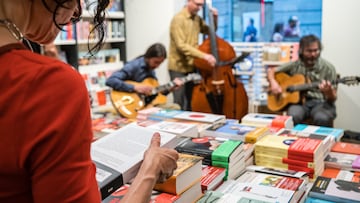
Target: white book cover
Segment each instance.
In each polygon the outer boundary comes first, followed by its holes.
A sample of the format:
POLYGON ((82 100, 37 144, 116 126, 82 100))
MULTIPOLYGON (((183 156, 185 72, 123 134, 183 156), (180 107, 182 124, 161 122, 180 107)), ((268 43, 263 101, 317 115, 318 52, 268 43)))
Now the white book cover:
POLYGON ((219 187, 216 191, 226 194, 231 194, 249 198, 249 199, 267 202, 279 202, 283 203, 290 202, 295 192, 295 191, 288 190, 279 188, 270 187, 253 183, 250 183, 238 182, 234 180, 228 180, 219 187))
POLYGON ((192 137, 194 138, 198 137, 198 130, 196 125, 194 124, 178 122, 166 121, 146 120, 144 121, 137 122, 138 125, 143 127, 152 129, 157 130, 162 132, 166 132, 174 134, 178 136, 188 137, 192 137))
POLYGON ((226 118, 225 115, 221 115, 208 113, 198 112, 184 111, 180 113, 175 115, 174 116, 173 118, 179 119, 196 121, 210 123, 224 123, 226 122, 226 118))
MULTIPOLYGON (((143 159, 144 152, 148 149, 152 137, 156 130, 144 128, 135 123, 131 123, 115 131, 92 143, 91 148, 91 156, 97 167, 96 176, 103 199, 109 195, 122 185, 128 182, 135 177, 143 159)), ((178 142, 176 135, 169 133, 161 132, 161 146, 171 148, 175 148, 178 142)))

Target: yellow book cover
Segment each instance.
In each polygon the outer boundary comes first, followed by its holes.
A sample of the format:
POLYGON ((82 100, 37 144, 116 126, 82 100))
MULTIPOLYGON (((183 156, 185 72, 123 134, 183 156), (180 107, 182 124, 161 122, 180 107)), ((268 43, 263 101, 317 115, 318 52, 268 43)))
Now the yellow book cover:
POLYGON ((181 194, 195 183, 201 179, 202 175, 202 157, 186 154, 180 153, 179 158, 177 162, 177 168, 171 177, 163 183, 159 183, 155 185, 154 189, 159 191, 177 195, 181 194))
POLYGON ((288 152, 289 146, 298 138, 296 137, 291 137, 272 135, 266 135, 266 136, 255 143, 255 151, 259 151, 259 150, 271 153, 272 151, 275 152, 282 157, 288 157, 288 152))
POLYGON ((250 143, 254 144, 255 143, 269 133, 269 128, 267 127, 257 127, 257 128, 250 132, 245 135, 245 141, 246 143, 250 143))

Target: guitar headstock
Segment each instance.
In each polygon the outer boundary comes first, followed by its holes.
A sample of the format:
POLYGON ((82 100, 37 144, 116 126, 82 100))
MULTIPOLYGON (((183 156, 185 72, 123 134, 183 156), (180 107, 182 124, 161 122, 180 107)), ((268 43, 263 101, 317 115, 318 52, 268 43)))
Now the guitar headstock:
POLYGON ((360 82, 360 77, 358 76, 346 76, 348 77, 343 77, 338 81, 341 83, 349 86, 354 85, 358 85, 360 82))
POLYGON ((194 81, 192 82, 197 83, 201 81, 202 79, 201 75, 197 73, 191 73, 187 75, 185 79, 185 81, 194 81))

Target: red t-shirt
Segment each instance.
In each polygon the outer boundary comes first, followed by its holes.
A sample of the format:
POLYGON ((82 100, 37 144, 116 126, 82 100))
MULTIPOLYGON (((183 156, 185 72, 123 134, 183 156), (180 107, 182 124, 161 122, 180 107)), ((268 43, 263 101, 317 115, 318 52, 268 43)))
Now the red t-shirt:
POLYGON ((90 147, 92 138, 89 97, 83 80, 79 73, 68 65, 58 60, 45 57, 27 50, 19 43, 0 47, 0 189, 0 202, 14 203, 41 202, 74 202, 78 203, 87 202, 100 202, 100 195, 95 176, 95 167, 91 160, 90 153, 90 147))

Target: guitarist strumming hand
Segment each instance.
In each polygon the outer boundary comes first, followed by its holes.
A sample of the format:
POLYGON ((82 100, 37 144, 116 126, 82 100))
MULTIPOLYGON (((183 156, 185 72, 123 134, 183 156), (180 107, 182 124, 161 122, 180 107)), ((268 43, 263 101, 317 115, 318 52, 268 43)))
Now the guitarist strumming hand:
MULTIPOLYGON (((287 111, 288 115, 293 116, 294 122, 295 124, 302 123, 305 119, 310 118, 312 119, 312 124, 323 126, 332 126, 333 121, 336 117, 336 108, 335 103, 337 96, 336 82, 334 85, 329 81, 336 81, 337 75, 335 67, 329 62, 321 57, 320 57, 322 46, 320 41, 315 35, 308 35, 300 38, 299 57, 298 61, 291 62, 278 67, 268 67, 268 78, 270 85, 270 91, 269 98, 275 98, 275 103, 278 101, 283 102, 291 89, 286 87, 285 83, 291 83, 291 79, 298 75, 305 77, 305 83, 312 83, 317 84, 315 88, 310 89, 305 92, 301 92, 302 98, 297 102, 289 102, 291 103, 296 103, 288 105, 287 111), (286 73, 290 78, 279 78, 280 73, 286 73)), ((268 100, 268 107, 270 104, 270 100, 268 100)))
MULTIPOLYGON (((145 83, 141 84, 144 80, 150 78, 157 82, 155 71, 164 60, 167 58, 166 49, 163 45, 159 43, 155 43, 148 48, 144 54, 132 60, 125 64, 123 68, 113 73, 106 81, 106 85, 110 87, 114 90, 122 92, 135 93, 146 95, 151 95, 154 89, 154 85, 145 83), (140 84, 135 85, 126 81, 132 81, 140 83, 140 84)), ((183 85, 183 81, 176 77, 173 81, 175 89, 183 85)), ((165 104, 161 107, 167 108, 180 109, 180 106, 176 104, 165 104)), ((163 95, 167 95, 170 91, 165 91, 167 92, 162 92, 163 95)))

